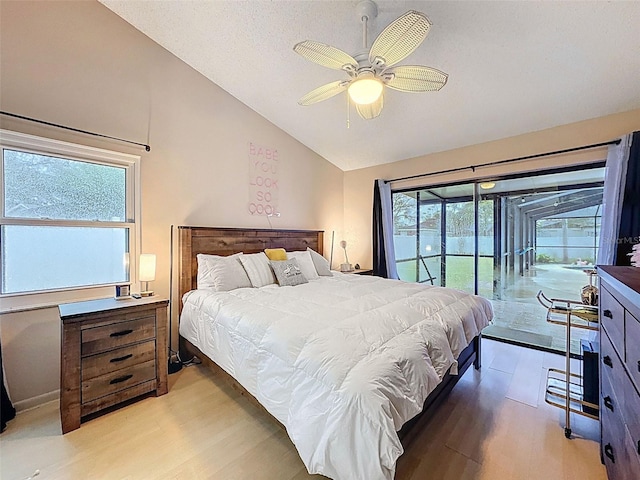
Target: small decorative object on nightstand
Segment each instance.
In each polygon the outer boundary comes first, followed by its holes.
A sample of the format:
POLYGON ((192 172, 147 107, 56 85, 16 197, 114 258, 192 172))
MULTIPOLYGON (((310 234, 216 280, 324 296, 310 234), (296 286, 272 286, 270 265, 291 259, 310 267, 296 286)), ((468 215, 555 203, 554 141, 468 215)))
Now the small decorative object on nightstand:
POLYGON ((158 396, 167 393, 167 312, 168 300, 156 297, 149 297, 138 300, 130 299, 123 300, 105 299, 65 304, 59 306, 62 327, 61 362, 61 388, 60 411, 63 434, 79 428, 82 418, 130 399, 153 392, 158 396))
POLYGON ((115 287, 115 293, 114 298, 117 300, 121 300, 131 298, 130 288, 130 284, 116 284, 115 287))
POLYGON ((353 271, 353 267, 352 266, 349 262, 348 260, 346 248, 347 244, 344 240, 340 242, 340 246, 343 248, 345 257, 345 263, 341 264, 340 267, 341 272, 349 272, 353 271))

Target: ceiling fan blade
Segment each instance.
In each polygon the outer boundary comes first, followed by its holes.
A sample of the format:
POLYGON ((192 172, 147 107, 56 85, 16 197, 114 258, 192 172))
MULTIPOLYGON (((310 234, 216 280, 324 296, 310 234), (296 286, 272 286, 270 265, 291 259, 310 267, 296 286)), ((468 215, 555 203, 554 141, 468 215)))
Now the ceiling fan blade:
POLYGON ((388 67, 393 65, 404 59, 418 47, 426 37, 432 24, 425 15, 416 11, 409 11, 400 17, 387 26, 374 42, 369 53, 369 61, 374 65, 380 66, 384 65, 388 67))
POLYGON ((352 56, 337 48, 328 45, 313 41, 308 40, 299 43, 294 46, 294 51, 303 57, 313 62, 331 69, 353 71, 357 68, 358 62, 352 56))
POLYGON ((371 104, 363 105, 356 104, 356 109, 359 115, 365 120, 374 118, 380 115, 383 107, 384 101, 384 92, 380 95, 379 99, 372 103, 371 104))
POLYGON ((384 83, 390 88, 405 92, 418 92, 435 91, 441 89, 446 83, 448 78, 447 74, 436 69, 424 66, 415 66, 410 65, 406 66, 400 66, 388 69, 384 72, 383 77, 391 77, 384 83))
POLYGON ((313 104, 330 98, 340 93, 345 90, 350 82, 348 81, 338 81, 323 85, 313 90, 302 97, 298 102, 299 104, 304 106, 313 104))

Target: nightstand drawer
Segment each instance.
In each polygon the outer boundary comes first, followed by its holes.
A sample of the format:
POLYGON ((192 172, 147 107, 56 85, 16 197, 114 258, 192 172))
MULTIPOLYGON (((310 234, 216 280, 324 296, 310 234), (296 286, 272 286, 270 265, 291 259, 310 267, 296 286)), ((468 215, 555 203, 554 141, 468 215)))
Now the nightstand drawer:
POLYGON ((600 311, 601 313, 600 320, 603 327, 608 334, 614 347, 624 361, 624 316, 625 314, 623 306, 618 302, 606 288, 601 288, 600 297, 600 311))
POLYGON ((82 358, 82 379, 85 381, 117 370, 126 368, 152 360, 154 360, 156 353, 154 340, 149 340, 138 344, 127 346, 104 353, 82 358))
POLYGON ((152 380, 156 378, 155 358, 152 360, 123 369, 117 370, 82 382, 82 403, 89 402, 103 396, 119 391, 146 381, 152 380))
POLYGON ((155 316, 148 316, 143 318, 96 327, 86 329, 82 330, 82 348, 81 353, 83 357, 145 340, 155 338, 155 316))
POLYGON ((81 406, 81 416, 84 417, 99 412, 104 409, 135 398, 156 390, 157 386, 157 382, 154 378, 153 380, 142 383, 106 396, 101 397, 89 402, 84 402, 81 406))

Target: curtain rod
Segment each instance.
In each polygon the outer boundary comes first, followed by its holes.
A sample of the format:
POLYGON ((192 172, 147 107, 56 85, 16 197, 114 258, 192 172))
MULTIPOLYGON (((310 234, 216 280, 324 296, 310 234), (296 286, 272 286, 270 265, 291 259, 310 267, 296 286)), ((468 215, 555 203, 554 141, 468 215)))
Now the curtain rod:
POLYGON ((567 153, 582 150, 606 146, 620 143, 622 139, 612 140, 612 141, 588 145, 550 152, 503 160, 502 160, 464 167, 461 167, 433 172, 397 178, 383 181, 387 183, 393 182, 436 175, 455 172, 470 169, 474 172, 476 168, 491 166, 530 159, 567 153))
POLYGON ((70 127, 45 121, 3 111, 0 111, 0 114, 20 119, 45 125, 68 130, 89 135, 110 139, 139 146, 144 147, 148 153, 151 149, 150 145, 145 144, 131 141, 123 139, 116 137, 106 135, 83 130, 70 127))

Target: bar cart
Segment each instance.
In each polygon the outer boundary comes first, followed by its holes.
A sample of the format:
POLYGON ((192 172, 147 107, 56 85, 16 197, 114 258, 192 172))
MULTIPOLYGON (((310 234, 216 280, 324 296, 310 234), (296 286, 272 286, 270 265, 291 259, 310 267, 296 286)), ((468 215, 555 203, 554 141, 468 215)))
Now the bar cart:
POLYGON ((584 304, 578 301, 549 298, 540 290, 536 296, 538 300, 547 310, 546 322, 564 326, 566 330, 566 356, 565 370, 549 368, 547 378, 545 401, 549 404, 565 410, 565 438, 571 438, 571 412, 594 419, 598 420, 599 404, 589 402, 584 400, 583 375, 571 372, 571 332, 573 328, 585 329, 598 332, 598 307, 584 304))

